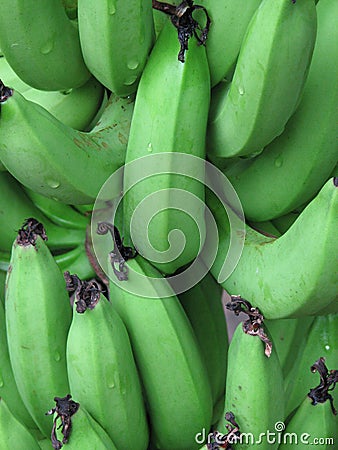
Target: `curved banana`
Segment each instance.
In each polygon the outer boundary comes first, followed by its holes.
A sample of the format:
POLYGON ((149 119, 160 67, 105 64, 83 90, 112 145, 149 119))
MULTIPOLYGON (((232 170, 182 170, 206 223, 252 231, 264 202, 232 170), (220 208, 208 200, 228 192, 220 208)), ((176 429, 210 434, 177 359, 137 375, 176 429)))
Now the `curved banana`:
MULTIPOLYGON (((112 95, 103 114, 95 128, 89 133, 85 133, 66 126, 56 119, 43 108, 36 104, 27 100, 18 92, 9 90, 9 97, 1 105, 0 132, 0 159, 9 171, 25 186, 36 192, 69 204, 87 204, 94 201, 102 185, 113 172, 124 164, 126 147, 133 108, 133 100, 129 98, 120 98, 112 95)), ((121 185, 117 181, 116 192, 120 193, 121 185)))
POLYGON ((214 406, 220 398, 224 396, 224 390, 226 375, 228 340, 227 328, 225 318, 222 302, 222 288, 216 281, 208 271, 204 278, 197 284, 190 289, 178 295, 179 300, 182 305, 195 333, 202 354, 204 358, 204 363, 207 368, 214 406))
POLYGON ((89 218, 75 210, 72 206, 44 196, 40 194, 35 192, 28 188, 24 188, 24 190, 28 196, 39 210, 52 222, 60 226, 67 228, 71 228, 85 230, 89 223, 89 218))
MULTIPOLYGON (((24 404, 19 393, 15 382, 9 357, 6 332, 6 324, 4 304, 0 301, 0 349, 1 347, 0 356, 0 399, 5 401, 12 414, 26 427, 31 429, 36 428, 35 423, 31 417, 24 404)), ((2 292, 0 296, 2 297, 2 292)))
MULTIPOLYGON (((292 450, 309 448, 309 445, 319 445, 326 449, 331 449, 336 444, 338 436, 338 418, 337 411, 334 404, 334 398, 331 393, 334 391, 337 382, 338 370, 331 369, 332 365, 327 364, 330 370, 326 367, 325 358, 321 356, 314 364, 307 367, 309 373, 318 371, 320 376, 320 384, 306 393, 301 399, 301 403, 289 421, 282 437, 283 439, 279 448, 282 449, 292 450)), ((310 378, 304 388, 311 386, 313 382, 310 378)), ((337 357, 334 363, 337 364, 337 357)))
POLYGON ((180 47, 177 37, 177 31, 169 20, 156 42, 141 78, 137 92, 126 156, 126 166, 124 170, 124 192, 123 202, 125 226, 130 230, 133 217, 132 238, 134 245, 140 253, 162 272, 171 273, 193 260, 197 255, 205 237, 204 209, 201 205, 204 199, 204 185, 195 179, 177 173, 174 169, 174 159, 170 158, 173 153, 181 153, 196 156, 192 173, 203 178, 204 172, 205 142, 205 133, 208 113, 210 92, 209 70, 204 46, 198 46, 196 39, 191 39, 184 64, 179 61, 177 56, 180 47), (173 228, 186 238, 184 247, 177 256, 177 241, 168 248, 168 235, 173 228), (148 220, 147 211, 154 209, 158 212, 150 221, 148 229, 144 231, 144 224, 148 220), (152 155, 158 158, 150 159, 128 166, 130 162, 136 161, 146 155, 152 155), (128 190, 140 172, 144 178, 128 190), (151 164, 155 167, 152 176, 146 174, 151 164), (141 208, 134 214, 136 209, 145 198, 146 206, 141 208), (190 216, 184 210, 184 206, 190 203, 190 216), (184 199, 184 194, 190 195, 189 202, 184 199), (197 197, 194 202, 191 197, 197 197))
POLYGON ((286 396, 286 414, 288 415, 298 407, 307 393, 306 389, 313 383, 313 377, 309 369, 314 361, 321 357, 325 357, 328 367, 336 367, 338 358, 338 313, 324 316, 316 316, 307 334, 307 338, 302 342, 299 354, 285 380, 286 396))
POLYGON ((29 198, 18 181, 7 172, 0 172, 0 189, 1 193, 0 200, 0 222, 1 226, 0 241, 0 251, 10 251, 18 230, 26 218, 33 217, 43 223, 47 233, 48 239, 47 243, 49 248, 54 251, 65 250, 84 243, 85 239, 85 231, 78 229, 68 229, 59 226, 50 221, 34 204, 29 198))
POLYGON ((316 36, 316 8, 313 0, 283 0, 277 1, 263 0, 250 21, 242 44, 231 84, 224 84, 215 99, 212 100, 208 130, 208 152, 212 155, 226 157, 257 154, 277 136, 281 134, 287 122, 295 110, 301 96, 311 60, 316 36))
POLYGON ((93 418, 84 407, 80 404, 71 400, 71 396, 68 395, 63 398, 55 397, 56 407, 47 412, 48 415, 54 413, 54 421, 53 432, 51 438, 53 444, 53 448, 63 448, 63 442, 68 450, 118 450, 102 426, 97 422, 93 418), (70 421, 71 426, 67 426, 70 421))
POLYGON ((199 346, 190 323, 177 297, 172 293, 169 283, 164 285, 165 294, 162 299, 162 291, 157 291, 152 277, 161 277, 160 273, 139 255, 125 263, 129 270, 128 280, 119 282, 111 271, 109 287, 110 297, 113 307, 117 310, 125 324, 130 338, 136 362, 142 382, 149 415, 153 446, 162 450, 197 450, 198 446, 194 436, 204 428, 209 430, 212 417, 212 396, 207 372, 199 346), (136 287, 140 287, 139 293, 152 291, 157 298, 142 297, 127 291, 136 287), (143 275, 143 284, 139 286, 137 274, 143 275))
POLYGON ((251 19, 261 2, 261 0, 252 0, 249 2, 245 0, 204 0, 196 3, 202 4, 207 10, 211 19, 211 25, 206 44, 206 51, 210 70, 211 86, 213 87, 221 81, 229 72, 235 64, 237 59, 246 30, 251 19))
POLYGON ((3 0, 2 5, 3 11, 11 12, 0 14, 0 43, 2 51, 11 67, 24 82, 37 89, 52 91, 69 89, 83 85, 91 76, 85 64, 82 56, 77 25, 68 19, 62 4, 60 0, 51 0, 47 3, 43 0, 3 0))
POLYGON ((140 383, 127 331, 117 312, 100 291, 97 284, 92 282, 85 283, 77 279, 81 287, 75 291, 75 297, 72 323, 69 331, 67 343, 67 364, 70 390, 74 396, 105 430, 119 449, 126 450, 133 448, 141 450, 146 450, 149 438, 148 428, 140 383), (83 352, 83 342, 87 343, 83 352))
POLYGON ((98 3, 94 0, 78 0, 78 21, 81 46, 85 62, 91 72, 104 86, 119 96, 126 96, 135 92, 154 39, 154 27, 152 9, 152 3, 148 0, 131 0, 127 2, 112 0, 103 0, 98 3))
POLYGON ((88 81, 81 86, 77 88, 60 91, 44 91, 33 88, 22 81, 13 70, 7 61, 5 57, 0 57, 0 76, 3 83, 20 92, 25 98, 38 104, 45 108, 55 117, 66 125, 79 130, 85 130, 95 116, 104 98, 105 89, 94 77, 90 77, 88 81))
POLYGON ((336 265, 336 250, 338 246, 337 224, 338 214, 338 179, 329 179, 317 195, 301 213, 298 218, 285 234, 278 238, 268 238, 246 226, 246 238, 242 255, 235 269, 227 280, 223 280, 221 270, 223 262, 227 254, 230 232, 226 213, 215 198, 210 196, 207 202, 220 229, 218 253, 211 271, 214 276, 230 294, 238 294, 247 299, 260 309, 267 319, 292 318, 315 314, 332 302, 337 299, 337 281, 336 274, 333 269, 336 265))
POLYGON ((248 162, 240 161, 224 172, 233 185, 240 199, 247 218, 254 221, 270 220, 286 214, 311 200, 329 177, 338 159, 336 138, 338 129, 337 122, 336 108, 338 101, 338 88, 336 80, 338 69, 338 32, 334 18, 338 13, 338 3, 334 0, 322 0, 317 4, 318 26, 317 38, 307 80, 301 101, 296 111, 288 122, 283 133, 264 149, 262 153, 248 162))
POLYGON ((32 219, 25 224, 19 231, 18 236, 13 245, 9 270, 6 282, 6 324, 9 355, 17 388, 27 409, 44 436, 49 436, 51 431, 51 423, 44 414, 53 391, 66 394, 69 390, 66 363, 66 343, 68 331, 71 321, 71 310, 63 276, 45 242, 45 233, 40 224, 32 219))
POLYGON ((7 406, 4 400, 0 396, 0 448, 3 450, 22 450, 23 448, 26 450, 40 450, 40 448, 37 441, 34 437, 29 431, 11 412, 7 406))
POLYGON ((242 433, 248 433, 254 435, 254 440, 245 441, 236 443, 235 448, 239 450, 251 448, 258 448, 264 450, 277 448, 278 443, 268 443, 263 435, 262 442, 257 444, 259 437, 268 430, 274 431, 275 424, 284 419, 284 391, 282 371, 278 357, 273 347, 269 359, 264 352, 264 345, 258 336, 254 336, 244 333, 241 324, 236 328, 229 346, 225 401, 222 419, 218 423, 215 428, 219 433, 226 434, 226 424, 225 413, 231 411, 234 415, 242 433))

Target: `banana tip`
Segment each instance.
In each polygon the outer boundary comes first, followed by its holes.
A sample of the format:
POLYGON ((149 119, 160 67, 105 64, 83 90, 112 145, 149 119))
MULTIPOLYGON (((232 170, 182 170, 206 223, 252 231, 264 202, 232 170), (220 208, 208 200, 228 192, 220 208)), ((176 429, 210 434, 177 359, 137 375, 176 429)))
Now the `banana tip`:
POLYGON ((0 82, 0 104, 3 103, 5 103, 13 94, 13 89, 10 88, 6 86, 5 85, 2 81, 1 79, 0 82))

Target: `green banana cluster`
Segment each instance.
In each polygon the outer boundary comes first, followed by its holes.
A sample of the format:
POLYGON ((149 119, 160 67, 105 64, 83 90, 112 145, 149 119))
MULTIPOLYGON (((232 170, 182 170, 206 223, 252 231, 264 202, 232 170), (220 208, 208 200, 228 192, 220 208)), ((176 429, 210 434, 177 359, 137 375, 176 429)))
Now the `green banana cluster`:
POLYGON ((171 3, 154 0, 49 0, 3 0, 0 25, 0 450, 42 449, 135 450, 297 449, 321 438, 324 448, 336 448, 338 440, 336 407, 338 312, 337 280, 338 218, 337 86, 338 58, 336 16, 337 0, 175 0, 171 3), (312 372, 318 372, 321 382, 316 388, 312 372), (231 335, 233 316, 240 323, 231 335), (294 441, 308 434, 312 442, 294 441))

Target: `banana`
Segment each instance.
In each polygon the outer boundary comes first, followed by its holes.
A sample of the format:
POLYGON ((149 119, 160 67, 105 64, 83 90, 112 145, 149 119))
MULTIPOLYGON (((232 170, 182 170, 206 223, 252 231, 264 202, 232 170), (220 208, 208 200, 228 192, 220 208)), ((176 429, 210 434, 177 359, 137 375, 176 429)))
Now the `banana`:
POLYGON ((222 266, 228 250, 230 235, 229 225, 226 213, 214 196, 209 196, 207 204, 211 210, 218 225, 219 235, 219 243, 217 256, 211 270, 213 275, 230 294, 239 294, 253 303, 261 310, 266 319, 293 318, 315 314, 337 299, 337 278, 333 269, 336 265, 336 251, 338 244, 337 226, 338 210, 338 203, 337 199, 338 187, 337 179, 329 179, 317 195, 301 213, 289 230, 279 238, 269 238, 260 234, 247 226, 244 248, 241 257, 235 269, 227 279, 222 279, 222 266))
POLYGON ((276 218, 272 221, 273 225, 278 229, 281 234, 284 234, 291 226, 295 221, 298 218, 299 214, 296 210, 276 218))
POLYGON ((236 450, 256 447, 263 450, 277 448, 277 443, 268 443, 263 433, 275 431, 275 424, 279 421, 284 420, 284 391, 282 371, 278 357, 273 347, 269 359, 264 352, 264 346, 258 336, 254 336, 244 333, 242 326, 238 324, 229 346, 226 386, 226 391, 223 416, 216 426, 216 430, 221 434, 226 434, 226 412, 231 411, 234 415, 242 433, 249 433, 247 442, 245 439, 235 445, 236 450), (249 440, 251 434, 254 441, 249 440), (262 442, 257 443, 260 437, 262 442))
POLYGON ((192 177, 204 179, 205 135, 209 104, 210 90, 209 71, 205 50, 193 37, 189 43, 185 62, 178 61, 179 45, 176 31, 170 20, 163 29, 155 44, 141 78, 137 92, 126 156, 126 166, 124 170, 124 195, 123 200, 125 227, 130 230, 133 242, 138 251, 155 266, 164 273, 172 273, 182 266, 191 262, 197 255, 205 237, 204 208, 204 185, 192 177), (183 235, 186 239, 184 248, 177 250, 183 239, 175 241, 168 249, 168 236, 172 229, 178 230, 177 234, 183 235), (181 171, 186 155, 196 156, 190 160, 191 177, 184 176, 181 171), (147 210, 152 212, 155 207, 157 213, 152 219, 146 232, 147 210), (131 187, 136 177, 143 177, 135 186, 131 187), (146 206, 136 210, 144 198, 146 206), (185 212, 184 207, 189 205, 189 215, 185 212), (153 172, 150 177, 148 172, 152 167, 153 172), (176 154, 183 154, 182 161, 176 154), (134 224, 131 229, 132 215, 134 224))
POLYGON ((14 378, 8 352, 7 339, 6 332, 5 311, 3 303, 0 301, 0 380, 0 398, 5 401, 12 414, 16 417, 18 421, 25 425, 28 428, 36 428, 35 423, 31 417, 24 404, 18 391, 14 378))
POLYGON ((299 357, 300 351, 304 342, 307 338, 309 329, 311 327, 314 317, 308 316, 302 316, 301 318, 295 319, 288 319, 266 320, 265 323, 271 335, 275 345, 275 349, 278 355, 280 361, 284 376, 286 376, 290 369, 297 359, 299 357))
POLYGON ((13 243, 10 265, 6 282, 6 324, 9 355, 17 388, 27 409, 44 436, 49 436, 51 431, 51 423, 44 415, 49 400, 53 392, 69 393, 66 363, 66 340, 71 321, 71 310, 63 276, 45 242, 45 231, 40 223, 33 219, 26 222, 19 231, 17 239, 13 243))
POLYGON ((55 224, 47 219, 47 218, 34 204, 27 196, 22 187, 8 172, 0 172, 0 189, 1 193, 0 200, 0 222, 1 226, 0 243, 0 250, 10 252, 14 240, 18 230, 25 219, 33 217, 43 223, 48 235, 48 246, 52 251, 69 249, 84 243, 85 237, 85 231, 78 229, 66 229, 55 224))
POLYGON ((62 5, 60 0, 52 0, 47 3, 43 0, 3 0, 2 7, 4 11, 10 11, 10 14, 2 14, 0 18, 0 43, 2 51, 11 67, 24 82, 37 89, 50 91, 65 90, 83 85, 91 76, 84 62, 81 50, 78 30, 76 24, 69 20, 62 5))
POLYGON ((195 440, 195 435, 203 429, 209 429, 212 417, 212 396, 206 367, 193 330, 181 304, 161 274, 139 255, 125 263, 128 270, 128 280, 118 281, 111 269, 109 291, 112 304, 120 315, 125 324, 129 334, 136 362, 144 389, 152 434, 152 443, 158 450, 190 450, 197 449, 198 445, 195 440), (161 277, 162 283, 160 288, 154 279, 161 277), (150 292, 149 298, 143 295, 150 292), (140 295, 132 293, 135 289, 140 295))
POLYGON ((96 277, 95 271, 90 262, 86 250, 85 245, 81 245, 65 253, 54 256, 55 260, 59 267, 62 272, 68 271, 68 272, 77 274, 81 279, 86 280, 96 277))
POLYGON ((61 91, 44 91, 32 88, 21 80, 9 65, 5 57, 0 57, 0 70, 1 80, 7 85, 20 92, 25 98, 38 104, 45 108, 55 117, 66 125, 79 130, 85 130, 95 116, 104 98, 105 89, 94 77, 90 77, 86 83, 77 88, 61 91))
POLYGON ((141 450, 147 450, 149 435, 141 387, 127 331, 121 319, 112 305, 101 293, 97 283, 93 282, 84 283, 75 276, 78 287, 75 292, 75 297, 72 323, 69 332, 67 343, 67 363, 70 389, 73 395, 105 430, 119 449, 126 450, 133 448, 141 450), (86 342, 86 347, 83 351, 83 342, 86 342))
POLYGON ((65 204, 55 200, 51 198, 46 197, 33 191, 28 188, 24 188, 25 192, 39 210, 52 222, 60 226, 67 228, 72 228, 76 229, 85 230, 89 223, 89 218, 82 214, 81 214, 70 205, 65 204))
POLYGON ((320 383, 317 387, 310 389, 307 395, 304 395, 300 405, 291 418, 282 437, 283 439, 279 449, 285 449, 289 450, 296 449, 305 449, 312 445, 319 445, 326 449, 331 449, 336 444, 338 435, 338 423, 337 412, 334 406, 332 392, 336 387, 338 370, 328 370, 325 364, 325 358, 321 357, 311 367, 311 372, 319 371, 320 377, 320 383))
POLYGON ((4 400, 0 396, 0 448, 3 450, 40 450, 40 448, 37 441, 34 437, 29 431, 11 412, 7 406, 4 400))
POLYGON ((235 64, 237 59, 246 30, 251 19, 261 2, 261 0, 252 0, 248 2, 245 0, 201 0, 196 3, 204 6, 207 10, 211 19, 211 25, 206 46, 206 51, 210 70, 211 84, 212 88, 216 85, 225 77, 235 64))
POLYGON ((131 0, 127 2, 116 0, 104 0, 98 3, 93 0, 78 0, 78 18, 81 46, 85 62, 91 72, 104 86, 119 96, 126 96, 135 92, 154 40, 154 27, 152 9, 152 3, 148 0, 131 0))
MULTIPOLYGON (((96 127, 89 133, 85 133, 66 126, 56 119, 44 109, 38 105, 25 99, 18 92, 2 87, 3 91, 9 94, 1 105, 0 132, 0 159, 9 171, 25 186, 36 192, 69 204, 87 204, 94 201, 102 185, 113 172, 124 164, 126 147, 133 108, 133 100, 129 98, 120 98, 112 95, 103 114, 96 127)), ((116 191, 120 193, 121 187, 120 182, 116 181, 116 191)))
POLYGON ((310 386, 313 378, 309 369, 314 361, 323 356, 326 360, 328 366, 333 367, 337 364, 338 358, 338 313, 334 314, 315 317, 312 325, 307 334, 307 339, 302 341, 299 355, 288 374, 285 380, 286 396, 286 411, 287 415, 297 408, 306 394, 307 386, 310 386))
POLYGON ((338 3, 333 0, 323 0, 317 4, 318 28, 317 38, 307 80, 301 101, 295 113, 288 122, 283 133, 267 146, 261 154, 249 161, 240 161, 224 172, 233 185, 240 198, 246 217, 251 220, 260 221, 273 219, 286 214, 312 199, 329 177, 338 160, 336 139, 338 130, 337 125, 336 107, 338 100, 338 87, 336 81, 338 69, 338 32, 334 18, 338 13, 338 3))
POLYGON ((66 448, 70 450, 117 450, 117 449, 102 426, 97 423, 84 407, 80 404, 71 400, 71 396, 69 395, 63 398, 55 397, 56 407, 47 412, 47 414, 54 414, 54 422, 51 440, 53 444, 53 448, 59 449, 64 446, 61 444, 66 444, 66 448))
POLYGON ((222 302, 222 288, 208 272, 207 275, 197 284, 190 289, 178 295, 179 300, 182 305, 195 333, 202 354, 204 358, 204 363, 207 369, 210 384, 212 391, 213 403, 216 404, 220 397, 224 395, 224 390, 226 375, 228 340, 227 329, 222 302))
POLYGON ((215 101, 212 100, 208 129, 208 151, 212 155, 226 157, 257 154, 277 136, 281 134, 286 124, 298 104, 307 76, 316 37, 316 8, 313 0, 283 0, 277 1, 263 0, 250 21, 243 40, 231 84, 224 84, 222 92, 217 95, 215 101))

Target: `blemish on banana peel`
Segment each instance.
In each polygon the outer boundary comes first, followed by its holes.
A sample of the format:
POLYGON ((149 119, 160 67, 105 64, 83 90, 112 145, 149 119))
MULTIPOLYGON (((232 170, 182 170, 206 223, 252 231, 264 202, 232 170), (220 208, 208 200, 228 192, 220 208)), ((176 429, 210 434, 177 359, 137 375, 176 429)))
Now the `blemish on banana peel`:
POLYGON ((29 218, 24 221, 22 227, 18 230, 18 234, 16 240, 18 245, 23 247, 31 245, 35 247, 38 236, 40 236, 44 241, 48 240, 45 229, 42 223, 33 218, 29 218))
POLYGON ((264 318, 260 312, 258 308, 253 307, 250 302, 244 299, 239 295, 231 295, 231 301, 226 304, 226 308, 233 312, 237 316, 241 313, 247 314, 248 318, 247 320, 243 321, 242 326, 244 333, 254 336, 257 336, 261 339, 265 346, 265 355, 270 358, 272 350, 272 343, 266 333, 263 326, 264 318))
POLYGON ((70 437, 72 425, 71 421, 71 417, 76 413, 80 406, 80 404, 72 400, 70 394, 66 395, 68 396, 62 398, 58 397, 54 397, 54 401, 56 402, 56 406, 44 414, 48 415, 52 415, 56 414, 53 423, 51 434, 51 439, 52 445, 54 449, 59 450, 63 447, 63 444, 67 444, 70 437), (57 439, 56 432, 60 427, 62 432, 63 436, 62 442, 57 439), (60 418, 61 426, 57 426, 57 422, 60 418))
POLYGON ((240 428, 238 424, 235 419, 235 415, 230 411, 225 413, 225 420, 230 423, 225 425, 228 432, 224 434, 216 430, 213 433, 212 438, 212 442, 207 443, 207 450, 215 450, 222 449, 232 450, 233 448, 232 444, 234 444, 239 440, 241 435, 240 428))
POLYGON ((312 373, 318 372, 320 377, 320 381, 319 385, 311 389, 307 395, 312 400, 311 404, 315 406, 319 403, 324 403, 328 400, 330 402, 332 413, 337 416, 337 411, 333 404, 333 398, 329 391, 333 391, 335 387, 338 382, 338 370, 328 370, 325 364, 325 357, 320 357, 311 367, 310 369, 312 373))
POLYGON ((178 34, 178 40, 180 45, 180 49, 178 55, 178 60, 184 64, 185 58, 185 53, 188 49, 188 41, 193 35, 197 39, 198 45, 205 45, 211 23, 209 15, 205 7, 198 5, 194 5, 192 0, 184 0, 177 6, 155 0, 152 0, 152 8, 169 15, 172 24, 176 27, 178 34), (197 10, 202 10, 206 17, 206 25, 202 29, 199 24, 193 17, 193 12, 197 10), (196 30, 200 30, 200 35, 198 35, 196 30))

